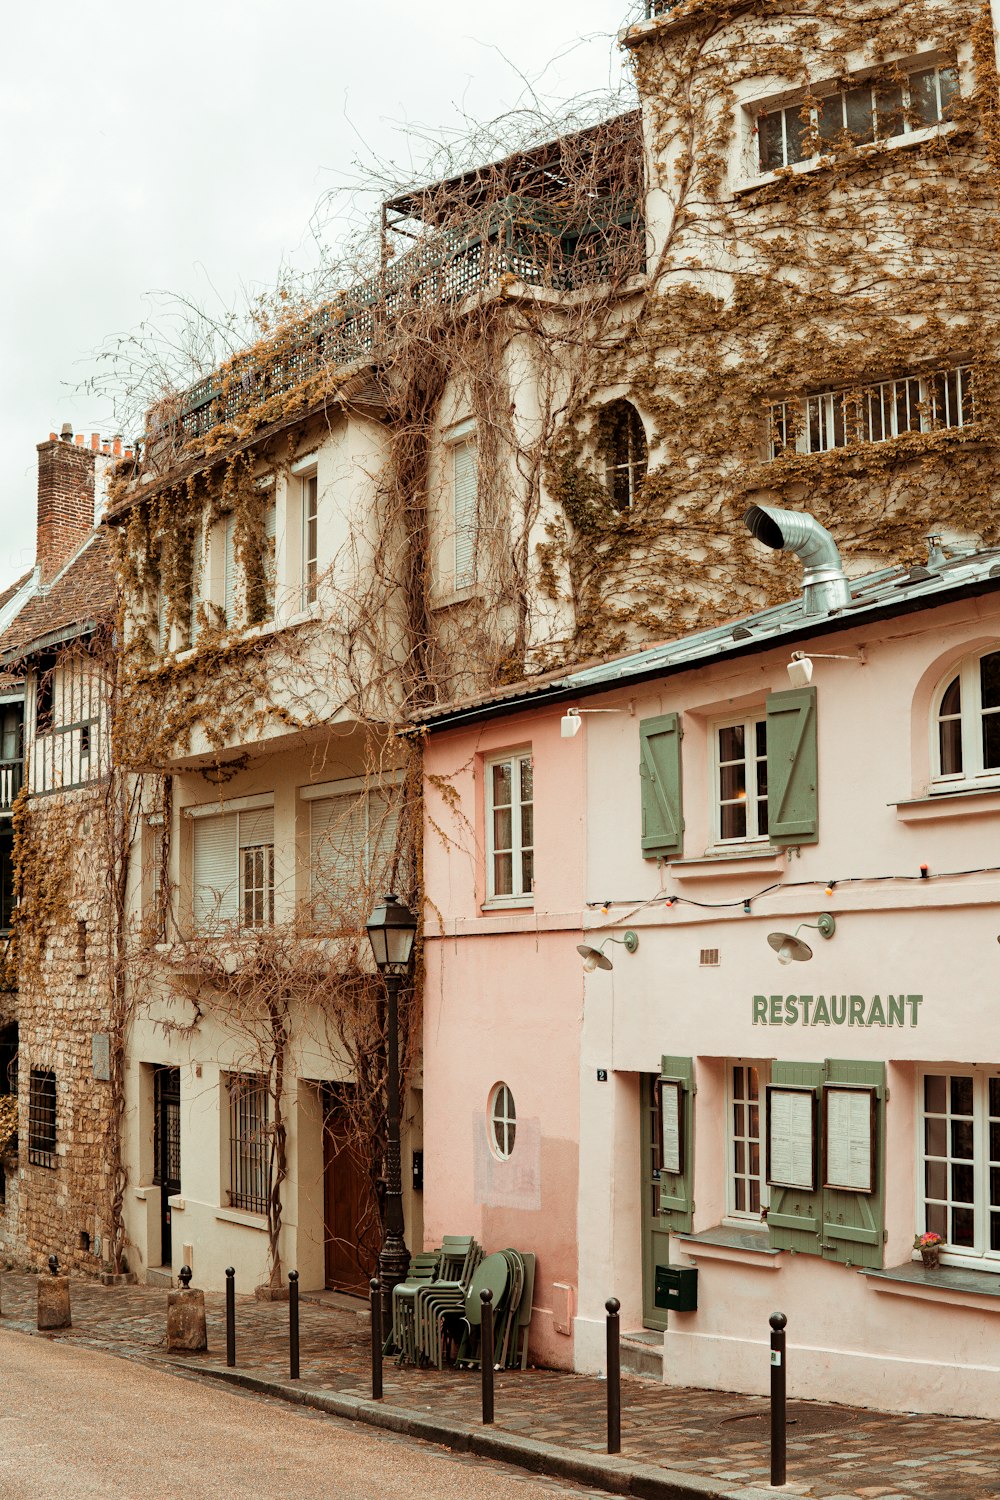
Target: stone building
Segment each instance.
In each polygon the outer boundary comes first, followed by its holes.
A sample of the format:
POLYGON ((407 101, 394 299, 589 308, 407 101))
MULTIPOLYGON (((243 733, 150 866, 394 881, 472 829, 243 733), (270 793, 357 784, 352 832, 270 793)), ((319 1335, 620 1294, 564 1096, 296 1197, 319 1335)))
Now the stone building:
POLYGON ((107 1254, 113 1217, 109 1141, 112 1120, 108 1043, 109 912, 105 828, 109 782, 108 660, 117 592, 107 536, 95 524, 95 483, 123 450, 65 433, 39 445, 36 564, 3 607, 0 653, 6 675, 2 706, 3 764, 0 768, 0 853, 16 845, 18 908, 11 914, 12 871, 5 870, 3 929, 14 934, 6 968, 12 988, 4 994, 0 1056, 5 1086, 18 1099, 16 1139, 5 1158, 6 1199, 0 1219, 0 1247, 7 1256, 40 1265, 51 1252, 78 1269, 99 1270, 107 1254))

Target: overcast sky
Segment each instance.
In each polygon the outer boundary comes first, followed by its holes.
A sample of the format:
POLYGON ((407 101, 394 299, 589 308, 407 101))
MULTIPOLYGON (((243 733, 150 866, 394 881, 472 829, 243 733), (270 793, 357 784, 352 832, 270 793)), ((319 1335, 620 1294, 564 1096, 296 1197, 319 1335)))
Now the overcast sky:
POLYGON ((82 390, 108 340, 137 328, 161 304, 156 293, 176 293, 221 311, 240 299, 242 288, 272 286, 283 263, 308 272, 320 255, 311 226, 318 202, 353 175, 351 163, 375 156, 420 164, 419 129, 454 129, 464 115, 487 120, 523 101, 523 73, 550 101, 620 87, 623 67, 613 37, 630 10, 629 0, 508 0, 499 9, 453 0, 175 0, 165 7, 115 0, 56 0, 52 5, 6 7, 0 78, 0 119, 5 147, 0 164, 5 211, 0 239, 3 357, 0 588, 34 562, 36 444, 69 421, 76 431, 113 433, 117 422, 106 398, 82 390))

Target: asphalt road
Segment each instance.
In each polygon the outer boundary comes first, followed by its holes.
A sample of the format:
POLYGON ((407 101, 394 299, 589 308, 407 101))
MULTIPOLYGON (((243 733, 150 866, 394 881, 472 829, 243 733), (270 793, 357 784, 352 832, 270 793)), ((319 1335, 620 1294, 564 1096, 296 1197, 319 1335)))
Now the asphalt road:
POLYGON ((585 1492, 573 1486, 520 1475, 504 1467, 454 1455, 428 1445, 194 1380, 175 1377, 114 1356, 0 1330, 0 1500, 213 1500, 389 1500, 418 1496, 423 1500, 552 1500, 553 1495, 581 1498, 585 1492))

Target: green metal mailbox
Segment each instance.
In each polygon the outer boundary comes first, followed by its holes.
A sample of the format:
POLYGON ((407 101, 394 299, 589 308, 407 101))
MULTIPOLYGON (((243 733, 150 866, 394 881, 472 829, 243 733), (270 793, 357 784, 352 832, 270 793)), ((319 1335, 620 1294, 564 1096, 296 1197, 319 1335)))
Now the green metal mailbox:
POLYGON ((697 1310, 697 1289, 698 1271, 696 1267, 674 1267, 656 1265, 655 1270, 654 1303, 655 1307, 679 1312, 697 1310))

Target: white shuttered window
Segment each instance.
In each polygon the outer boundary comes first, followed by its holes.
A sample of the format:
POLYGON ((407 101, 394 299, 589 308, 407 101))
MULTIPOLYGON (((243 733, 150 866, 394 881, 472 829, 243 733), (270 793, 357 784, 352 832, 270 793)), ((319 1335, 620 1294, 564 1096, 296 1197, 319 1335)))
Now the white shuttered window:
POLYGON ((235 620, 237 593, 237 569, 235 547, 235 515, 231 513, 225 518, 224 527, 224 596, 223 607, 226 627, 232 626, 235 620))
POLYGON ((269 807, 196 819, 193 830, 193 919, 196 932, 206 932, 225 925, 260 926, 274 921, 274 886, 273 809, 269 807))
POLYGON ((478 532, 478 452, 475 437, 471 437, 452 446, 453 519, 455 548, 454 585, 457 590, 475 584, 477 574, 476 555, 478 532))
POLYGON ((371 905, 386 889, 396 842, 398 819, 398 793, 394 790, 350 793, 319 798, 310 802, 310 895, 316 922, 322 926, 340 926, 346 909, 352 913, 362 897, 371 905))

